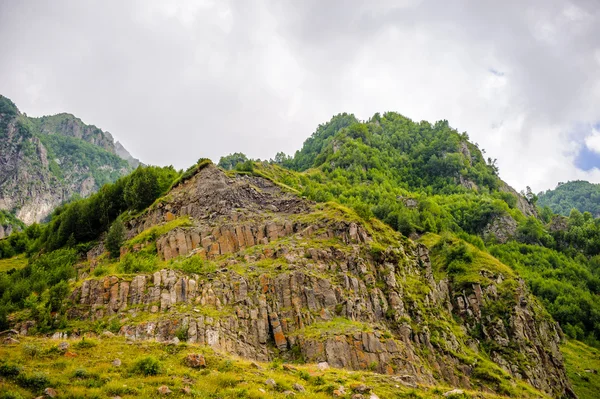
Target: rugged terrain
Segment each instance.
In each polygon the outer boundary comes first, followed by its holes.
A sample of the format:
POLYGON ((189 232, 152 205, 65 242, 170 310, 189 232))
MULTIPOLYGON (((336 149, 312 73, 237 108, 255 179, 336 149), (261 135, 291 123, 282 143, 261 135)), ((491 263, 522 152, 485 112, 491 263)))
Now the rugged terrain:
MULTIPOLYGON (((69 114, 62 114, 37 118, 28 117, 20 112, 8 98, 0 96, 0 209, 11 213, 27 225, 42 221, 59 205, 75 196, 85 197, 96 191, 103 185, 131 172, 139 163, 119 143, 115 143, 111 135, 94 126, 84 124, 81 120, 69 114)), ((3 226, 4 234, 20 226, 12 224, 3 226)))
MULTIPOLYGON (((471 271, 460 278, 450 277, 440 252, 455 239, 430 235, 420 243, 412 242, 375 220, 364 220, 349 210, 333 203, 316 204, 301 198, 263 177, 227 174, 210 164, 127 224, 129 241, 122 248, 122 257, 157 251, 165 268, 149 274, 94 276, 94 270, 103 266, 102 247, 90 250, 88 262, 79 265, 79 280, 69 297, 68 319, 119 324, 117 333, 133 341, 148 340, 163 342, 183 341, 206 345, 220 352, 264 362, 276 359, 314 363, 325 362, 331 367, 374 371, 395 376, 406 386, 442 384, 467 389, 482 389, 515 396, 537 396, 535 389, 552 396, 573 396, 559 349, 561 331, 510 269, 476 248, 466 248, 476 258, 471 271), (178 263, 190 258, 201 259, 203 267, 193 274, 178 270, 178 263)), ((24 336, 35 324, 27 320, 13 326, 24 336)), ((71 327, 71 333, 56 333, 57 338, 78 335, 71 327)))
POLYGON ((0 299, 0 328, 4 328, 0 388, 22 396, 39 395, 48 386, 66 397, 159 396, 235 397, 295 396, 365 398, 444 397, 595 397, 600 330, 599 281, 600 226, 591 214, 572 212, 566 218, 535 206, 536 198, 529 190, 521 195, 501 180, 493 159, 484 160, 482 151, 443 121, 415 123, 397 113, 387 113, 362 122, 345 113, 320 126, 293 158, 280 154, 271 162, 252 161, 240 153, 221 158, 218 168, 204 158, 183 173, 170 168, 142 167, 89 197, 58 208, 48 224, 29 226, 0 244, 0 299), (107 349, 94 354, 93 346, 107 349))

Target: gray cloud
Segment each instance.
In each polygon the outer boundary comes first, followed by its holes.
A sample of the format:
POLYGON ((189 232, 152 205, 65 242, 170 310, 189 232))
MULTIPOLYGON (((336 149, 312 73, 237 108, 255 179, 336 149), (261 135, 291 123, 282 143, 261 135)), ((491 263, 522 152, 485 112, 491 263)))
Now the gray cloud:
POLYGON ((382 1, 378 2, 318 1, 289 2, 269 1, 136 1, 126 2, 107 1, 5 2, 0 3, 0 92, 12 98, 22 110, 34 116, 67 111, 112 133, 136 156, 146 162, 187 167, 201 157, 217 158, 229 152, 242 151, 253 157, 269 158, 281 150, 292 154, 319 124, 340 112, 352 112, 364 120, 376 112, 397 111, 416 120, 448 119, 453 126, 469 135, 499 161, 501 175, 518 189, 530 184, 536 190, 552 187, 558 181, 579 178, 600 181, 598 168, 585 172, 574 167, 576 155, 600 118, 600 6, 594 1, 485 2, 382 1))

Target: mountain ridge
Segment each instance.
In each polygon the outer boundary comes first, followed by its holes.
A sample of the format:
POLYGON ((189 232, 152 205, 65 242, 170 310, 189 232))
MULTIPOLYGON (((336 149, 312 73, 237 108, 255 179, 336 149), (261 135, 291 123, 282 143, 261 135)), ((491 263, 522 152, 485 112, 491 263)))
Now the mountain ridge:
POLYGON ((75 196, 85 197, 96 191, 104 184, 132 171, 139 163, 120 145, 116 145, 111 135, 92 125, 86 125, 78 118, 66 113, 36 118, 28 117, 21 113, 10 99, 0 96, 0 137, 2 137, 0 167, 0 209, 10 212, 27 225, 35 222, 39 222, 48 216, 54 208, 75 196))
MULTIPOLYGON (((381 398, 440 396, 438 385, 472 393, 521 397, 576 397, 576 393, 593 391, 596 383, 573 377, 573 362, 566 370, 560 348, 566 336, 598 346, 599 328, 598 228, 594 220, 579 213, 563 219, 535 208, 535 195, 522 196, 501 180, 494 162, 446 122, 414 122, 397 113, 385 113, 362 123, 344 114, 321 126, 294 158, 279 153, 272 162, 248 160, 242 153, 222 158, 223 170, 203 158, 183 173, 169 168, 141 167, 89 197, 57 208, 49 224, 31 227, 0 242, 0 257, 21 256, 7 260, 6 273, 0 273, 0 325, 15 328, 21 338, 48 336, 71 340, 90 334, 102 342, 129 341, 134 348, 148 348, 146 341, 159 341, 169 348, 201 348, 260 362, 326 363, 323 367, 344 368, 359 373, 377 372, 397 382, 395 395, 376 385, 381 398), (578 390, 589 383, 587 391, 578 390)), ((268 382, 251 388, 277 397, 291 395, 268 382)), ((218 395, 235 398, 240 380, 218 395)), ((326 395, 347 396, 343 387, 330 386, 326 395)), ((188 372, 177 368, 170 381, 187 378, 188 372)), ((98 395, 107 395, 109 387, 90 388, 98 395)), ((141 386, 130 393, 151 396, 141 386)), ((117 380, 129 378, 123 373, 113 375, 117 380)), ((310 388, 310 395, 322 393, 318 388, 310 388)))

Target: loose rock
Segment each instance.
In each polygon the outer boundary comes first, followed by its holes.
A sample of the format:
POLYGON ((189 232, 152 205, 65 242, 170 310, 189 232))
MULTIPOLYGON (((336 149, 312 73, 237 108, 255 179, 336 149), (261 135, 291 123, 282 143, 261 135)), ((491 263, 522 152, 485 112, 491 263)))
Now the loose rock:
POLYGON ((186 365, 193 368, 202 368, 206 367, 206 362, 204 356, 199 354, 190 354, 186 356, 185 361, 186 365))
POLYGON ((460 389, 453 389, 453 390, 446 392, 441 396, 446 397, 448 397, 454 395, 460 395, 464 394, 464 391, 460 389))
POLYGON ((158 388, 158 393, 162 395, 167 395, 172 393, 172 391, 165 385, 163 385, 158 388))
POLYGON ((294 383, 296 384, 293 384, 293 389, 299 392, 305 392, 305 387, 298 383, 294 383))
POLYGON ((329 364, 326 362, 321 362, 317 364, 318 369, 322 371, 329 369, 329 364))
POLYGON ((270 378, 265 381, 265 384, 269 386, 274 388, 276 385, 276 384, 275 380, 270 378))
POLYGON ((45 395, 51 398, 55 398, 58 394, 53 388, 45 388, 43 392, 44 394, 45 395))

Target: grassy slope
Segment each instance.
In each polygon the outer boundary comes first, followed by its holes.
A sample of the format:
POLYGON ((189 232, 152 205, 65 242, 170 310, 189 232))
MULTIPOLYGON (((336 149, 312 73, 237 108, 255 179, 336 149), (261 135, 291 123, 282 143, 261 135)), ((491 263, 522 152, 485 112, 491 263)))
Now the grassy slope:
POLYGON ((561 347, 565 360, 568 376, 579 399, 595 399, 600 397, 600 367, 600 350, 588 346, 578 341, 569 340, 561 347), (596 373, 584 371, 587 370, 596 370, 596 373))
POLYGON ((27 265, 28 260, 24 254, 10 258, 6 259, 0 259, 0 272, 6 272, 12 269, 21 269, 27 265))
MULTIPOLYGON (((26 398, 39 394, 48 386, 55 388, 61 397, 68 398, 82 397, 101 398, 120 396, 124 398, 144 398, 161 397, 156 390, 159 386, 166 385, 174 392, 169 397, 228 398, 245 398, 286 397, 285 391, 293 391, 293 384, 300 383, 307 391, 303 393, 296 392, 296 398, 331 398, 333 390, 343 385, 349 398, 352 393, 352 388, 360 384, 367 384, 380 399, 405 398, 440 398, 441 394, 451 389, 446 387, 421 387, 414 389, 401 385, 390 377, 368 372, 357 372, 333 369, 321 371, 314 364, 283 367, 279 362, 257 363, 221 356, 203 346, 180 344, 176 346, 150 342, 129 343, 123 338, 85 339, 86 344, 94 346, 84 347, 79 341, 71 340, 67 356, 58 350, 59 340, 21 337, 20 344, 0 347, 0 374, 6 374, 11 365, 21 365, 19 375, 0 378, 0 397, 8 397, 7 392, 17 393, 26 398), (146 376, 135 373, 132 369, 137 360, 150 356, 159 360, 161 368, 159 375, 146 376), (190 353, 203 353, 207 364, 206 369, 193 369, 185 365, 183 359, 190 353), (110 363, 116 358, 122 359, 122 366, 116 367, 110 363), (192 391, 188 396, 182 393, 183 386, 189 386, 192 391), (277 383, 274 388, 265 383, 270 377, 277 383), (35 388, 36 374, 40 383, 35 388), (29 384, 28 389, 22 386, 29 384)), ((501 398, 502 396, 486 393, 466 392, 469 395, 453 397, 501 398)))

